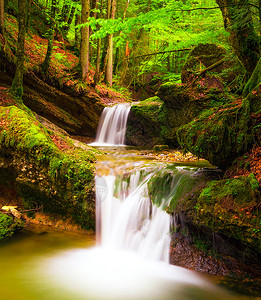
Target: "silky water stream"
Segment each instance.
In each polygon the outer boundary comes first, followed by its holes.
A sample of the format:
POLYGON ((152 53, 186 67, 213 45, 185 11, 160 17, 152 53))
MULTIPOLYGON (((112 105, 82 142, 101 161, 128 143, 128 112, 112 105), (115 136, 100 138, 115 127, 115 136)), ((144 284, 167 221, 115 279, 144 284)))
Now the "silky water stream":
POLYGON ((199 170, 197 166, 177 166, 158 162, 138 156, 134 150, 121 150, 106 151, 110 153, 100 158, 97 164, 96 189, 97 197, 97 242, 95 246, 91 237, 41 229, 34 233, 24 233, 0 245, 1 268, 0 277, 0 299, 42 300, 51 299, 61 300, 88 299, 173 299, 181 300, 192 299, 241 299, 214 285, 194 272, 168 264, 169 253, 171 218, 160 206, 152 205, 148 193, 148 183, 156 176, 163 174, 166 170, 172 174, 171 187, 168 191, 163 191, 159 186, 159 192, 163 197, 162 207, 166 206, 185 176, 192 176, 199 170))
POLYGON ((107 145, 103 149, 107 154, 99 159, 97 164, 96 187, 96 245, 92 236, 69 233, 38 227, 32 231, 25 231, 12 239, 0 243, 0 299, 21 300, 41 300, 112 299, 143 299, 210 300, 241 299, 216 286, 197 274, 180 267, 169 265, 169 253, 171 234, 173 227, 171 217, 164 210, 182 183, 182 177, 187 176, 193 176, 200 166, 183 166, 157 162, 143 156, 139 156, 135 150, 128 150, 123 147, 109 149, 108 144, 123 146, 127 119, 130 108, 127 104, 105 109, 94 145, 107 145), (155 177, 163 174, 169 171, 171 182, 167 187, 160 185, 153 188, 158 200, 158 206, 153 205, 149 196, 148 187, 155 177))

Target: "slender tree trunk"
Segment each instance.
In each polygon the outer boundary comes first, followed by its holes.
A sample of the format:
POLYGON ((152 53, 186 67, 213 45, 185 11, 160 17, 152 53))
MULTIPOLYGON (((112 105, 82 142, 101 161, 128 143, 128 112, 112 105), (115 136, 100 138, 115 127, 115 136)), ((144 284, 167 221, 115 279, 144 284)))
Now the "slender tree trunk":
POLYGON ((107 64, 107 59, 108 43, 108 34, 103 40, 103 48, 100 64, 100 68, 101 72, 105 72, 107 64))
POLYGON ((16 56, 16 67, 15 76, 12 83, 11 90, 12 94, 17 98, 21 100, 22 99, 23 91, 23 76, 24 70, 25 50, 25 46, 26 24, 26 0, 19 0, 18 3, 18 24, 19 28, 18 33, 18 38, 16 56))
POLYGON ((119 61, 120 49, 118 48, 120 47, 116 48, 114 61, 113 64, 113 74, 115 75, 116 73, 119 61))
POLYGON ((67 22, 68 26, 67 31, 69 30, 69 26, 73 23, 72 22, 75 12, 76 8, 74 4, 71 9, 71 11, 67 22))
POLYGON ((261 0, 259 0, 259 26, 260 36, 261 34, 261 0))
POLYGON ((100 62, 101 46, 101 38, 99 38, 97 46, 96 61, 96 67, 94 77, 94 84, 97 85, 99 83, 100 79, 100 62))
POLYGON ((77 27, 80 23, 80 18, 81 20, 79 13, 76 13, 75 18, 75 47, 78 49, 80 49, 80 31, 77 27))
MULTIPOLYGON (((89 26, 85 26, 81 27, 81 37, 80 56, 80 62, 82 73, 82 80, 86 82, 89 66, 89 26)), ((90 13, 90 4, 89 0, 82 0, 82 8, 81 23, 87 23, 90 13)))
POLYGON ((26 17, 26 30, 28 33, 28 29, 30 24, 31 11, 32 5, 32 0, 28 0, 28 3, 26 17))
MULTIPOLYGON (((102 41, 100 37, 97 42, 96 59, 95 63, 96 63, 94 78, 94 85, 97 85, 99 83, 100 79, 100 72, 101 54, 101 45, 102 41)), ((97 19, 98 18, 100 17, 101 13, 95 12, 93 16, 97 19)), ((94 0, 95 2, 95 9, 97 9, 99 5, 99 1, 98 0, 94 0)), ((100 12, 102 11, 103 7, 103 0, 101 0, 100 3, 100 12)))
MULTIPOLYGON (((99 1, 97 0, 90 0, 91 2, 91 7, 90 5, 91 9, 90 16, 93 18, 97 19, 97 12, 99 1)), ((94 48, 90 43, 90 51, 89 49, 90 60, 90 62, 93 56, 94 48)), ((91 26, 89 29, 89 35, 91 36, 93 32, 92 31, 91 26)))
POLYGON ((71 25, 75 14, 76 8, 74 1, 75 2, 74 0, 71 7, 70 14, 68 11, 68 14, 65 19, 66 24, 63 26, 63 30, 65 34, 66 35, 67 35, 70 28, 70 24, 71 25))
POLYGON ((3 34, 4 34, 4 0, 0 0, 0 33, 3 34))
POLYGON ((105 82, 111 86, 112 86, 113 67, 113 34, 111 34, 109 35, 108 50, 108 54, 106 70, 105 77, 105 82))
POLYGON ((70 16, 70 10, 71 6, 69 0, 64 0, 63 8, 62 9, 60 18, 60 22, 63 23, 62 27, 62 31, 63 35, 66 35, 68 31, 68 27, 67 23, 70 16))
MULTIPOLYGON (((111 34, 109 35, 108 52, 108 60, 107 64, 105 81, 110 85, 108 86, 112 86, 113 70, 113 34, 111 34)), ((116 5, 116 0, 112 0, 111 17, 111 19, 115 19, 116 5)), ((108 4, 110 1, 111 0, 108 0, 108 4)))
POLYGON ((260 58, 250 78, 245 86, 243 93, 243 97, 244 95, 245 97, 250 93, 256 88, 260 85, 261 81, 261 58, 260 58))
POLYGON ((260 54, 259 43, 258 41, 259 39, 254 30, 252 15, 250 8, 249 1, 247 0, 216 0, 216 1, 220 8, 223 16, 224 26, 227 31, 230 32, 230 41, 233 48, 239 59, 247 71, 249 76, 251 75, 257 64, 260 54))
POLYGON ((54 35, 55 31, 55 21, 54 21, 56 13, 56 0, 52 0, 51 15, 50 25, 49 32, 48 41, 48 45, 46 54, 45 59, 42 65, 41 66, 43 72, 45 75, 48 71, 50 65, 52 52, 53 50, 54 35))
POLYGON ((68 0, 64 0, 64 3, 61 14, 61 22, 66 22, 68 20, 70 11, 70 5, 68 0))

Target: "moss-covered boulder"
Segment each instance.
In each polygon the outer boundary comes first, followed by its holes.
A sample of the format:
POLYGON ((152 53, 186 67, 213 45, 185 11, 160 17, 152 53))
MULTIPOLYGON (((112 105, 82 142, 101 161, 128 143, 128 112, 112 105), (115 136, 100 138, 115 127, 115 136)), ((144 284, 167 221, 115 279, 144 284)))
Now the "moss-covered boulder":
POLYGON ((200 116, 189 123, 181 127, 177 132, 179 142, 182 148, 200 157, 207 159, 212 164, 225 168, 232 164, 233 160, 247 151, 254 143, 255 129, 258 125, 256 119, 252 118, 251 113, 252 109, 248 100, 242 102, 239 100, 234 102, 215 108, 204 111, 200 116))
POLYGON ((35 208, 35 205, 43 206, 43 212, 56 214, 65 218, 70 218, 76 223, 87 229, 94 229, 95 223, 94 173, 95 150, 90 147, 75 142, 67 137, 61 136, 57 136, 51 132, 47 132, 31 113, 28 113, 14 106, 0 107, 0 180, 7 184, 14 186, 19 193, 23 200, 23 206, 27 209, 35 208))
POLYGON ((151 147, 155 145, 163 142, 161 135, 162 128, 166 123, 166 116, 164 108, 163 103, 158 97, 153 97, 132 105, 130 113, 128 118, 126 134, 126 140, 127 144, 141 146, 151 147))
POLYGON ((260 205, 259 184, 252 172, 249 176, 243 176, 236 178, 219 180, 210 182, 206 188, 201 193, 195 206, 197 213, 196 217, 199 223, 215 231, 239 240, 257 250, 261 253, 261 215, 259 209, 260 205))
POLYGON ((153 147, 153 151, 156 152, 160 152, 165 151, 169 149, 168 145, 156 145, 153 147))
MULTIPOLYGON (((181 79, 183 83, 193 80, 197 72, 211 66, 224 58, 226 54, 226 50, 222 47, 212 43, 208 43, 204 44, 201 43, 191 50, 187 58, 185 65, 184 65, 182 70, 181 79)), ((221 65, 218 65, 216 71, 220 71, 221 69, 221 65)))
POLYGON ((170 213, 174 212, 179 200, 185 193, 190 192, 194 185, 197 178, 192 176, 194 172, 187 168, 180 169, 175 166, 170 166, 158 172, 152 177, 148 183, 148 190, 150 198, 152 203, 165 209, 170 213))
POLYGON ((206 187, 208 182, 218 178, 220 174, 220 171, 214 168, 204 169, 197 167, 183 167, 181 168, 175 165, 168 165, 167 167, 159 171, 152 177, 148 183, 148 190, 151 201, 158 206, 162 206, 168 213, 172 214, 178 212, 185 212, 190 210, 194 210, 195 202, 204 188, 206 187))
POLYGON ((22 221, 18 220, 15 220, 13 217, 6 214, 4 214, 0 212, 0 240, 11 237, 15 232, 22 229, 23 225, 22 221))
POLYGON ((182 69, 181 75, 181 79, 183 83, 193 82, 203 70, 209 69, 206 73, 202 74, 202 77, 200 78, 201 84, 208 88, 215 88, 221 90, 227 89, 235 92, 242 89, 242 85, 244 81, 245 73, 244 69, 239 62, 237 58, 227 54, 227 50, 221 46, 211 43, 201 43, 191 50, 182 69))
MULTIPOLYGON (((66 131, 72 135, 81 135, 91 137, 95 137, 96 132, 101 114, 104 106, 101 102, 100 97, 95 93, 91 91, 79 94, 75 91, 63 88, 59 89, 45 82, 31 72, 26 74, 24 80, 24 91, 23 100, 24 104, 39 115, 46 118, 53 123, 66 131)), ((12 77, 2 72, 0 75, 0 80, 10 86, 12 82, 12 77)))

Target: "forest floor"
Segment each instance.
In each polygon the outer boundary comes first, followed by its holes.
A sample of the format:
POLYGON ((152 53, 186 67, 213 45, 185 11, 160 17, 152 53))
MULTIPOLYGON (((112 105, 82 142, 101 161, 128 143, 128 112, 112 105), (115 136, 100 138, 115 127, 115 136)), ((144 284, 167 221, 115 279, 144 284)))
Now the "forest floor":
MULTIPOLYGON (((79 59, 73 50, 69 50, 72 48, 61 36, 56 36, 54 43, 53 51, 48 74, 45 75, 41 73, 41 65, 44 61, 48 43, 47 39, 41 37, 33 31, 29 29, 26 36, 25 47, 25 53, 26 57, 25 64, 25 73, 32 72, 40 76, 50 84, 64 90, 69 90, 76 93, 87 93, 91 90, 99 95, 103 104, 109 106, 119 103, 130 101, 130 94, 127 89, 114 83, 115 88, 111 88, 102 83, 97 84, 94 88, 90 86, 93 84, 94 69, 91 65, 88 75, 88 78, 86 82, 79 81, 79 75, 76 69, 79 62, 79 59)), ((5 38, 0 40, 0 45, 4 48, 9 60, 13 62, 16 60, 13 52, 11 49, 15 49, 18 32, 17 21, 15 17, 10 15, 6 15, 6 31, 5 38)), ((7 99, 1 103, 8 104, 7 99)), ((1 100, 4 98, 2 94, 1 100)))

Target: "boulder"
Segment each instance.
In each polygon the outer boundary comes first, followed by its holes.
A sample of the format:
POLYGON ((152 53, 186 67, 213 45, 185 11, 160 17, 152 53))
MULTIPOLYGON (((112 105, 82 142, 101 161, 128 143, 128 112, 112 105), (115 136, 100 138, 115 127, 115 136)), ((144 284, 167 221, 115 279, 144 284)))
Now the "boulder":
POLYGON ((69 137, 45 129, 36 119, 33 114, 20 109, 14 106, 9 106, 0 108, 0 185, 11 186, 15 189, 18 195, 22 200, 22 205, 25 210, 33 209, 36 207, 43 207, 43 212, 57 215, 65 219, 71 219, 73 223, 78 224, 86 229, 95 229, 95 208, 94 175, 95 170, 94 163, 96 159, 95 155, 97 150, 70 139, 69 137))

